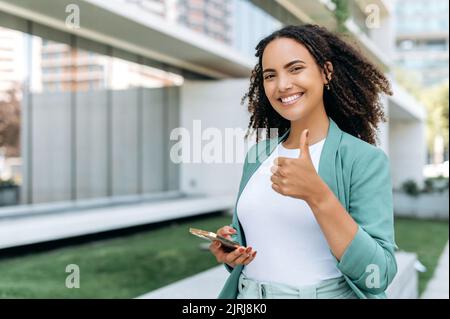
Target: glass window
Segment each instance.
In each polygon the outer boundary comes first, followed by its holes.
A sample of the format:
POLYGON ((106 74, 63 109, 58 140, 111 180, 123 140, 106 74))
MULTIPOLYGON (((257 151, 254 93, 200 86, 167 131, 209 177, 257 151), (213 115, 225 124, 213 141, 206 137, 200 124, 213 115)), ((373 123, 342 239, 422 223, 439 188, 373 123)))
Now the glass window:
POLYGON ((0 29, 1 47, 11 51, 11 68, 0 68, 0 77, 11 80, 0 82, 0 111, 10 108, 22 111, 8 120, 18 133, 6 141, 0 131, 0 178, 15 180, 18 197, 7 205, 79 200, 109 196, 137 195, 178 189, 178 167, 168 160, 169 130, 179 126, 179 87, 183 84, 184 78, 202 78, 195 74, 172 67, 99 43, 74 36, 16 18, 12 19, 0 12, 0 29), (6 35, 11 39, 5 42, 1 36, 6 35), (14 29, 8 29, 4 24, 12 25, 14 29))
POLYGON ((38 24, 33 24, 31 30, 33 35, 30 35, 31 47, 28 58, 31 67, 30 82, 30 90, 27 98, 30 102, 30 107, 26 116, 25 129, 29 131, 29 138, 25 143, 30 146, 30 151, 27 155, 29 174, 25 177, 29 182, 28 197, 34 203, 39 203, 59 201, 67 201, 73 199, 73 191, 72 184, 73 180, 72 143, 71 91, 73 74, 71 67, 73 52, 70 45, 72 36, 38 24))
POLYGON ((21 25, 6 17, 0 12, 0 117, 1 121, 0 130, 0 207, 5 206, 18 204, 21 199, 20 187, 22 183, 23 175, 22 169, 21 130, 21 112, 25 102, 23 96, 27 69, 24 63, 25 58, 24 56, 26 48, 25 35, 23 32, 9 28, 10 23, 19 29, 27 27, 25 25, 21 25))

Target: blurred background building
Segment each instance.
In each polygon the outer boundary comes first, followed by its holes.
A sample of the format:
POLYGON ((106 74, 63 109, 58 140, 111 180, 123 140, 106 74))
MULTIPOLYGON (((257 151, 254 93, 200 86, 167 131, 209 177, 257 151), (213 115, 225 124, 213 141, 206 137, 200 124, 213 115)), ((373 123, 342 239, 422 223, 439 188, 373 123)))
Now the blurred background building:
MULTIPOLYGON (((425 36, 408 25, 408 12, 417 18, 416 11, 423 6, 430 10, 444 11, 442 1, 432 1, 432 6, 420 0, 405 13, 389 1, 349 0, 344 8, 341 1, 321 0, 294 1, 290 0, 265 1, 261 0, 103 0, 41 1, 12 0, 0 2, 0 91, 5 109, 21 109, 18 134, 3 138, 0 168, 4 180, 12 178, 16 184, 16 203, 24 205, 56 203, 72 208, 87 201, 98 206, 119 202, 135 203, 150 198, 184 199, 193 196, 217 203, 203 210, 232 209, 237 190, 245 150, 239 149, 235 164, 219 163, 173 163, 168 156, 176 141, 169 139, 173 128, 183 127, 194 135, 193 120, 201 120, 202 129, 213 127, 223 132, 228 128, 247 128, 248 114, 239 101, 248 87, 248 80, 255 62, 254 48, 262 37, 286 24, 318 23, 334 30, 344 30, 352 41, 392 80, 394 96, 381 98, 389 121, 380 127, 380 147, 390 156, 394 186, 398 189, 404 181, 412 179, 421 185, 424 178, 422 171, 426 161, 426 111, 423 105, 397 82, 392 68, 397 60, 404 65, 436 62, 429 77, 422 78, 425 84, 447 76, 442 67, 448 60, 448 21, 436 19, 425 36), (424 47, 435 48, 440 59, 409 58, 414 54, 410 49, 426 54, 424 47)), ((225 144, 225 152, 234 152, 234 144, 225 144)))
POLYGON ((448 69, 449 61, 449 21, 448 17, 449 5, 448 1, 434 0, 429 1, 423 0, 414 0, 410 1, 398 0, 395 11, 396 27, 396 46, 397 56, 396 61, 398 65, 408 70, 415 71, 420 80, 420 85, 427 86, 440 83, 449 77, 448 69))

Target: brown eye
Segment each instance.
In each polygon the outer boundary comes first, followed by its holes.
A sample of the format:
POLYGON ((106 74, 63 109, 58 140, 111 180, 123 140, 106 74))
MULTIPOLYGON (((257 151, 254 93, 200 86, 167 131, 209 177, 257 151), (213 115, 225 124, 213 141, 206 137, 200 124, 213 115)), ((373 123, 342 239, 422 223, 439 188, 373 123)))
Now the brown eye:
POLYGON ((304 68, 302 67, 298 66, 300 67, 293 67, 295 68, 291 69, 291 72, 298 71, 304 68))

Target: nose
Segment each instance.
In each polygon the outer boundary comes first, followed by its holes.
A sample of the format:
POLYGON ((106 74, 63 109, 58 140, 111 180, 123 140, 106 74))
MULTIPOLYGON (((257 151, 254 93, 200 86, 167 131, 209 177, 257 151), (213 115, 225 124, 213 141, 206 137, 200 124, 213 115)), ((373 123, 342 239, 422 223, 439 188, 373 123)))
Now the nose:
POLYGON ((292 89, 293 86, 289 77, 287 76, 279 76, 278 79, 278 89, 280 92, 284 92, 289 90, 292 89))

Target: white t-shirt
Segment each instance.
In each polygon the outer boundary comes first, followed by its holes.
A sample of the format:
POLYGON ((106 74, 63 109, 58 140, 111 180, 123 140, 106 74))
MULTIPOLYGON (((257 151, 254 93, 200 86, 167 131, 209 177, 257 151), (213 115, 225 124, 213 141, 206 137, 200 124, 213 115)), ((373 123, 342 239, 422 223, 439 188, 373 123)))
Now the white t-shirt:
MULTIPOLYGON (((237 214, 244 231, 247 245, 258 251, 256 258, 243 268, 243 274, 252 279, 298 286, 316 284, 322 280, 339 277, 342 275, 330 250, 324 235, 309 206, 304 200, 282 195, 274 191, 271 186, 271 169, 274 159, 279 156, 294 158, 299 156, 300 149, 287 149, 280 142, 277 147, 250 178, 239 199, 237 206, 237 214)), ((309 146, 310 152, 314 167, 318 171, 320 157, 325 139, 309 146)))

